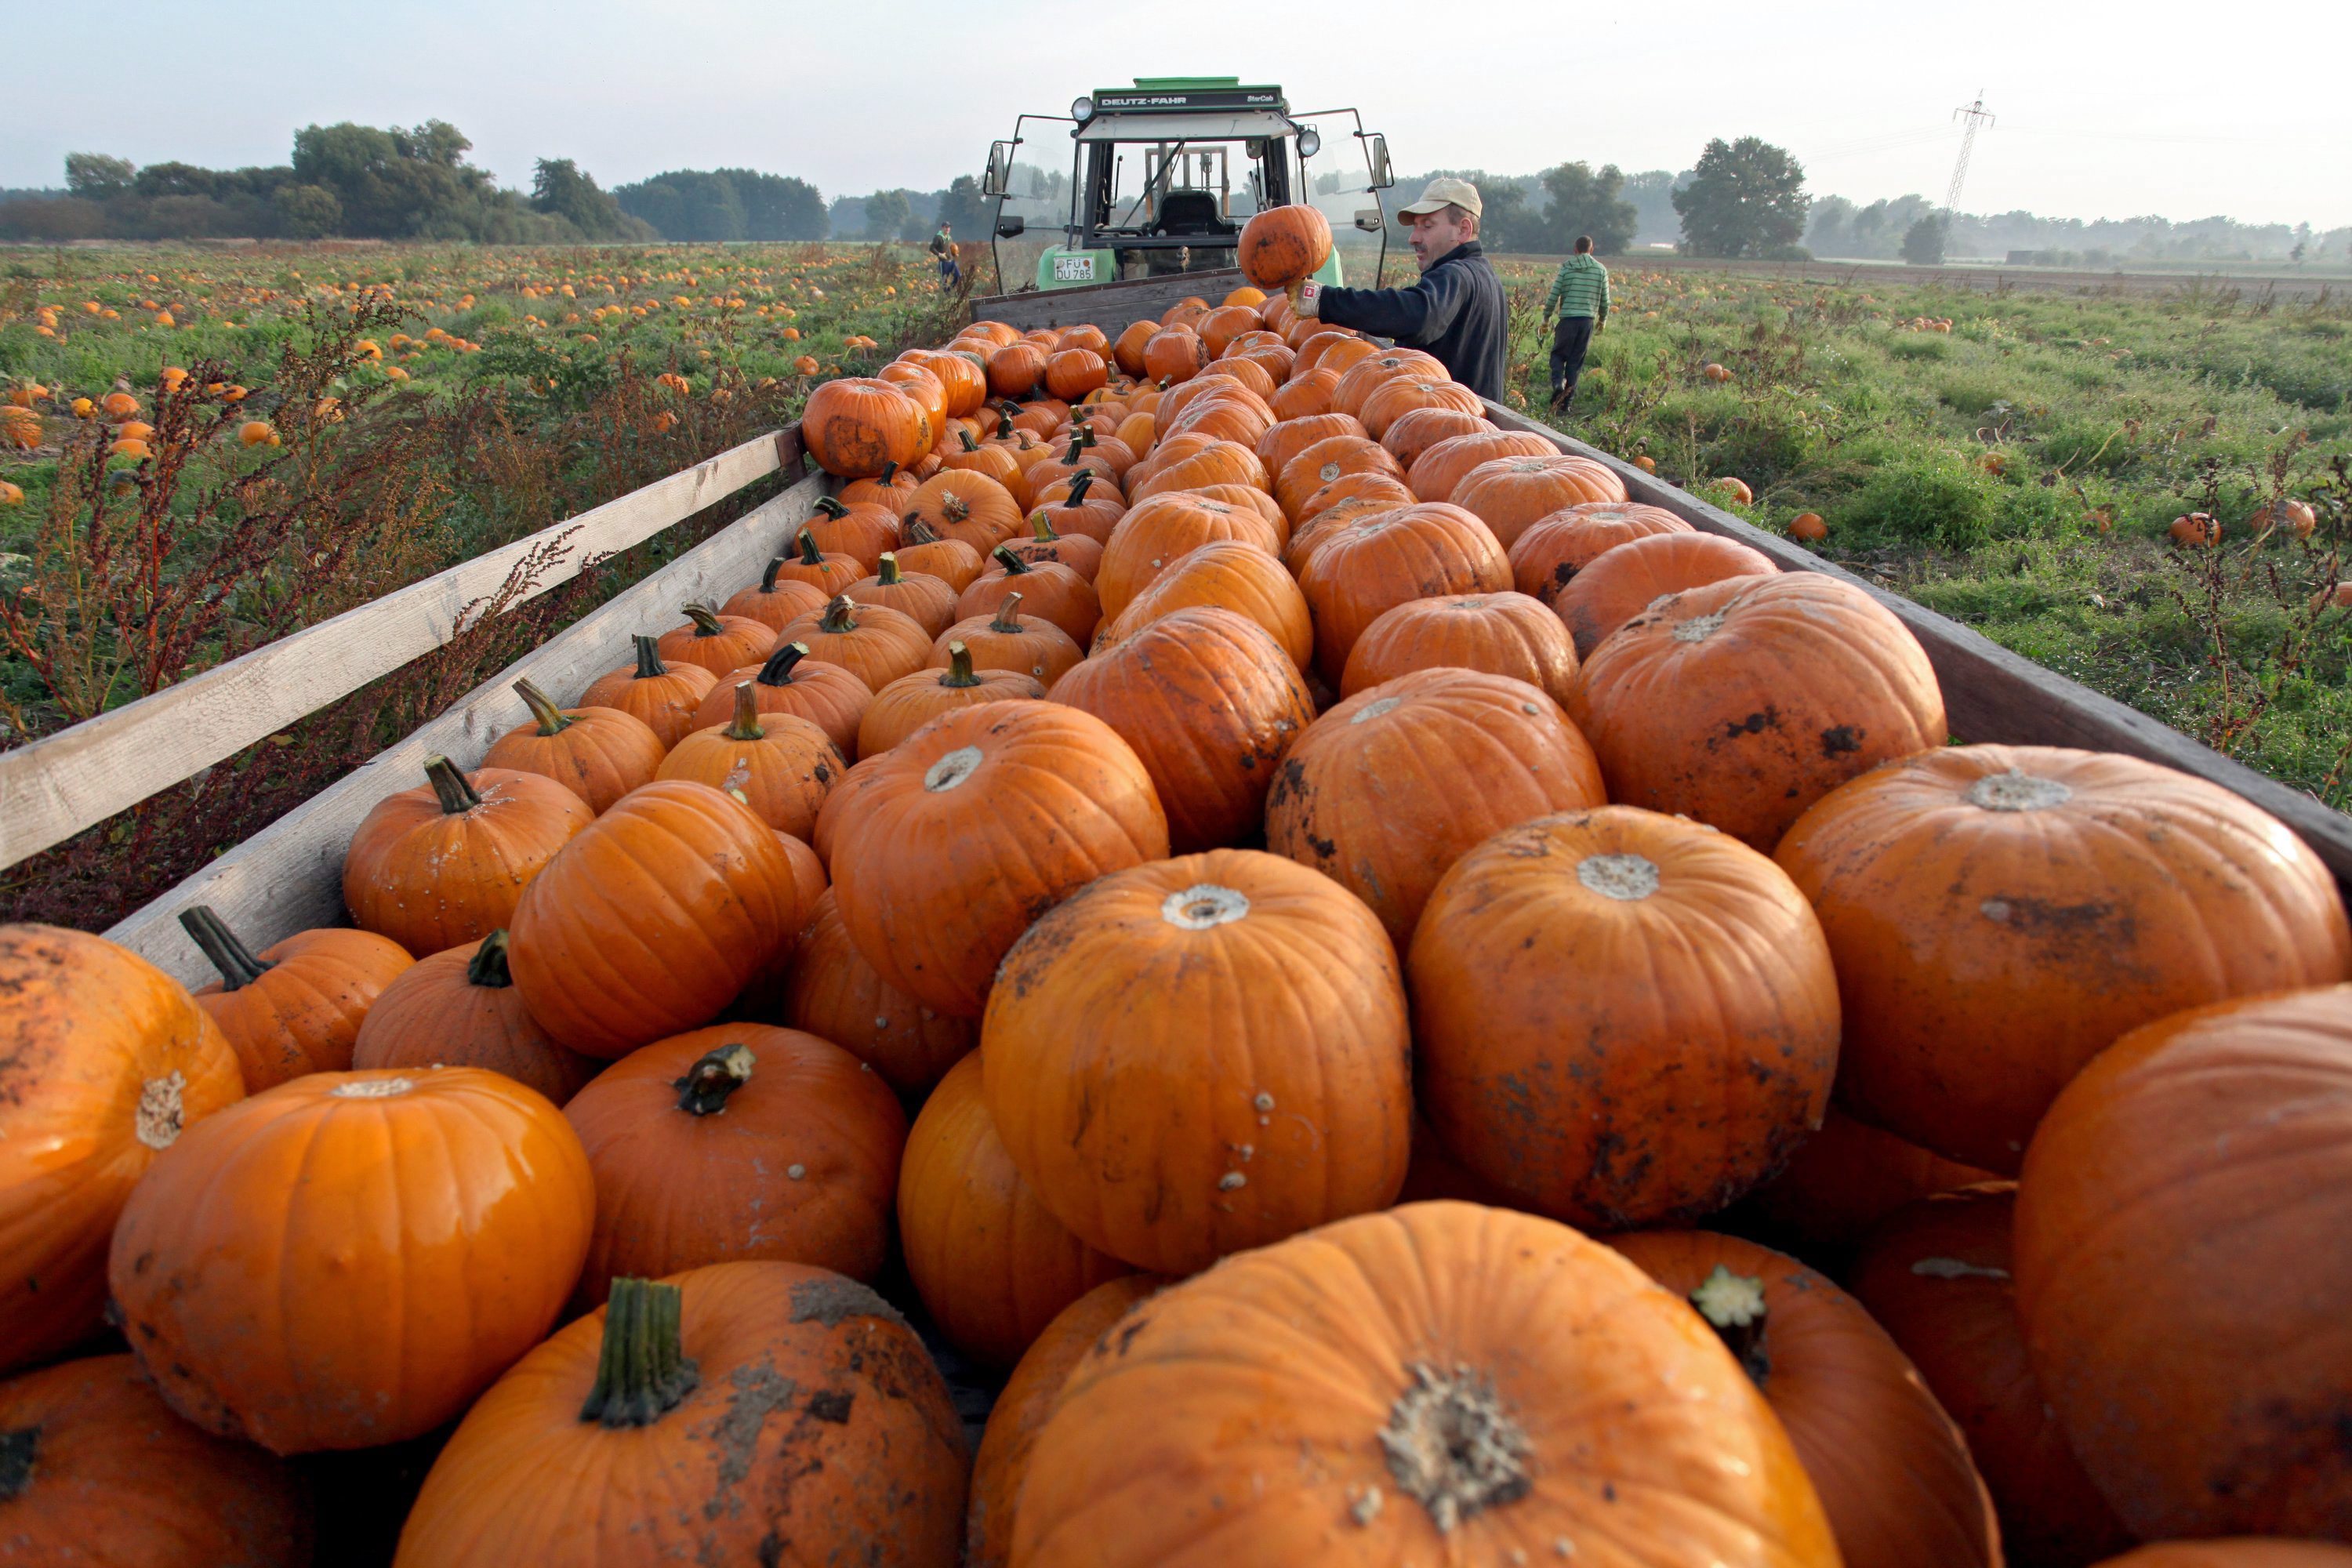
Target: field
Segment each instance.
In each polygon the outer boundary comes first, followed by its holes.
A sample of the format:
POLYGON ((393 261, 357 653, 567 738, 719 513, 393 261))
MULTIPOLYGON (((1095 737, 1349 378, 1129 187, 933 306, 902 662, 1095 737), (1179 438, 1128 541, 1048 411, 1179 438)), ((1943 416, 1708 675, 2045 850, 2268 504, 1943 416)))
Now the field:
MULTIPOLYGON (((793 418, 814 377, 869 371, 904 344, 948 337, 961 304, 937 292, 928 256, 856 246, 686 246, 569 250, 326 245, 259 248, 108 247, 15 251, 0 258, 0 381, 30 406, 0 467, 0 741, 16 745, 541 527, 793 418), (121 390, 173 458, 108 454, 120 432, 73 409, 121 390), (158 395, 167 366, 191 372, 178 393, 158 395)), ((1617 272, 1617 306, 1562 427, 1695 487, 1735 476, 1755 491, 1743 514, 1778 531, 1806 510, 1827 520, 1826 554, 2339 806, 2352 801, 2352 614, 2312 605, 2339 575, 2352 500, 2352 308, 2326 295, 2284 302, 2194 280, 2158 293, 1982 291, 1630 266, 1617 272), (2249 526, 2256 510, 2284 496, 2309 502, 2319 522, 2309 541, 2249 526), (2222 521, 2221 548, 2187 551, 2167 542, 2172 520, 2195 510, 2222 521)), ((28 917, 100 926, 341 773, 538 639, 761 498, 758 493, 611 563, 168 795, 0 876, 9 907, 28 917)), ((1549 268, 1506 258, 1513 302, 1514 401, 1542 413, 1545 341, 1536 319, 1549 268)))

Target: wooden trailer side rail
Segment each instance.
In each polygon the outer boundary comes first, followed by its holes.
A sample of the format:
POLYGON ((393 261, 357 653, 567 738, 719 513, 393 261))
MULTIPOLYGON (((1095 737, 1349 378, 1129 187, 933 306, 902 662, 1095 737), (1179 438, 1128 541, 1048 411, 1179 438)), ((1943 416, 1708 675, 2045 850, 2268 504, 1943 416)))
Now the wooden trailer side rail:
POLYGON ((1701 531, 1730 537, 1768 555, 1782 569, 1819 572, 1862 587, 1894 613, 1920 641, 1937 674, 1953 734, 1962 741, 2074 747, 2134 755, 2204 778, 2245 797, 2280 819, 2305 840, 2352 897, 2352 817, 2230 759, 2151 717, 2047 669, 1961 625, 1824 560, 1786 538, 1767 532, 1633 466, 1489 399, 1486 416, 1500 427, 1539 435, 1568 453, 1601 461, 1623 479, 1630 499, 1670 510, 1701 531))

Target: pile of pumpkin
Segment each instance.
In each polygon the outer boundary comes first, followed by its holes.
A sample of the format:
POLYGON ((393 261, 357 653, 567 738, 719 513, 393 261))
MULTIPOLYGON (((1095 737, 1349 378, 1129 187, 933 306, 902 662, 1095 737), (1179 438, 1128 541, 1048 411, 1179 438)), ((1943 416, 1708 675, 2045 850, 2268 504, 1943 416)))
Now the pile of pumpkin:
POLYGON ((1869 595, 1629 501, 1613 469, 1503 428, 1429 356, 1327 328, 1249 289, 1107 335, 986 324, 811 395, 802 438, 841 484, 754 584, 655 636, 566 706, 525 682, 519 729, 375 808, 344 862, 352 929, 307 931, 253 954, 207 910, 186 922, 224 978, 197 997, 102 940, 33 926, 0 937, 1 1539, 48 1563, 98 1535, 146 1542, 104 1561, 293 1563, 308 1529, 282 1456, 396 1443, 457 1423, 406 1520, 400 1563, 1381 1563, 1855 1564, 2339 1565, 2342 1547, 2180 1537, 2351 1538, 2352 931, 2323 865, 2280 823, 2219 787, 2125 756, 1947 742, 1937 678, 1905 626, 1869 595), (1003 1384, 974 1456, 936 1363, 877 1283, 1003 1384), (130 1352, 74 1359, 109 1299, 130 1352))

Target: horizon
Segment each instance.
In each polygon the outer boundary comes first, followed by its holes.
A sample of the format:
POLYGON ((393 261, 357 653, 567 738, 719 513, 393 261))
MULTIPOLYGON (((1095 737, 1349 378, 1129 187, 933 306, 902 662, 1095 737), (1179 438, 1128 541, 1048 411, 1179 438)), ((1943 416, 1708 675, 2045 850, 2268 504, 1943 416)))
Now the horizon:
MULTIPOLYGON (((1426 11, 1388 0, 1356 5, 1362 26, 1326 30, 1307 16, 1291 37, 1261 9, 1213 0, 1187 34, 1233 34, 1216 44, 1163 41, 1070 0, 1039 0, 1015 29, 946 29, 908 8, 904 30, 859 14, 758 9, 726 0, 688 0, 657 18, 606 0, 581 0, 551 35, 542 11, 417 0, 403 26, 462 47, 388 60, 383 32, 308 13, 276 18, 259 44, 185 3, 160 7, 173 47, 85 58, 64 53, 16 82, 17 128, 0 148, 0 187, 58 187, 69 151, 220 168, 282 164, 303 124, 452 122, 474 142, 469 159, 509 187, 528 189, 535 159, 572 158, 606 190, 670 170, 745 167, 806 179, 830 198, 894 188, 932 191, 978 169, 1019 111, 1061 113, 1078 94, 1144 75, 1216 74, 1280 84, 1297 111, 1352 103, 1388 139, 1396 169, 1467 168, 1519 175, 1573 160, 1635 172, 1689 169, 1708 139, 1761 135, 1804 164, 1808 194, 1867 203, 1916 194, 1940 205, 1961 138, 1951 111, 1982 91, 1997 122, 1978 136, 1958 211, 2065 218, 2352 226, 2351 141, 2314 93, 2266 107, 2261 119, 2184 125, 2174 96, 2131 84, 2176 76, 2180 26, 2200 26, 2200 73, 2213 80, 2260 80, 2275 72, 2279 35, 2315 32, 2312 10, 2280 0, 2257 0, 2218 35, 2187 4, 2159 5, 2120 38, 2095 16, 2045 16, 2031 58, 1991 32, 1948 37, 1942 22, 1832 0, 1765 17, 1718 0, 1684 0, 1638 20, 1566 15, 1521 0, 1485 7, 1476 34, 1416 36, 1410 79, 1395 70, 1392 43, 1426 11), (875 88, 911 89, 926 79, 989 85, 985 92, 923 91, 919 110, 898 107, 875 88), (1029 63, 1038 36, 1057 38, 1050 78, 1029 63), (1702 93, 1661 87, 1664 74, 1701 79, 1702 93), (1517 33, 1538 47, 1496 52, 1490 40, 1517 33), (203 82, 201 116, 187 115, 190 77, 203 82), (1841 75, 1832 95, 1808 94, 1828 70, 1841 75), (887 62, 873 57, 877 30, 891 38, 887 62)), ((28 60, 69 43, 49 13, 16 31, 28 60)), ((1325 167, 1349 172, 1345 131, 1328 126, 1325 167)), ((1023 159, 1053 166, 1057 157, 1033 137, 1023 159)), ((2352 15, 2326 21, 2352 44, 2352 15)))

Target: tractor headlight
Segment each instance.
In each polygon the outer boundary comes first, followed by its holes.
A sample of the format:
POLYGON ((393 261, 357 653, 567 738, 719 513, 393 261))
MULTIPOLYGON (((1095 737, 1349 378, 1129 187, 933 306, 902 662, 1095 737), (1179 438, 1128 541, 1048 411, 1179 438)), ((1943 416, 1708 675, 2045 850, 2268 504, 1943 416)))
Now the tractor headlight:
POLYGON ((1297 137, 1297 152, 1302 158, 1310 158, 1319 153, 1321 142, 1319 133, 1313 126, 1300 128, 1297 137))
POLYGON ((1083 123, 1091 119, 1096 111, 1090 95, 1075 100, 1071 107, 1071 118, 1078 122, 1083 123))

